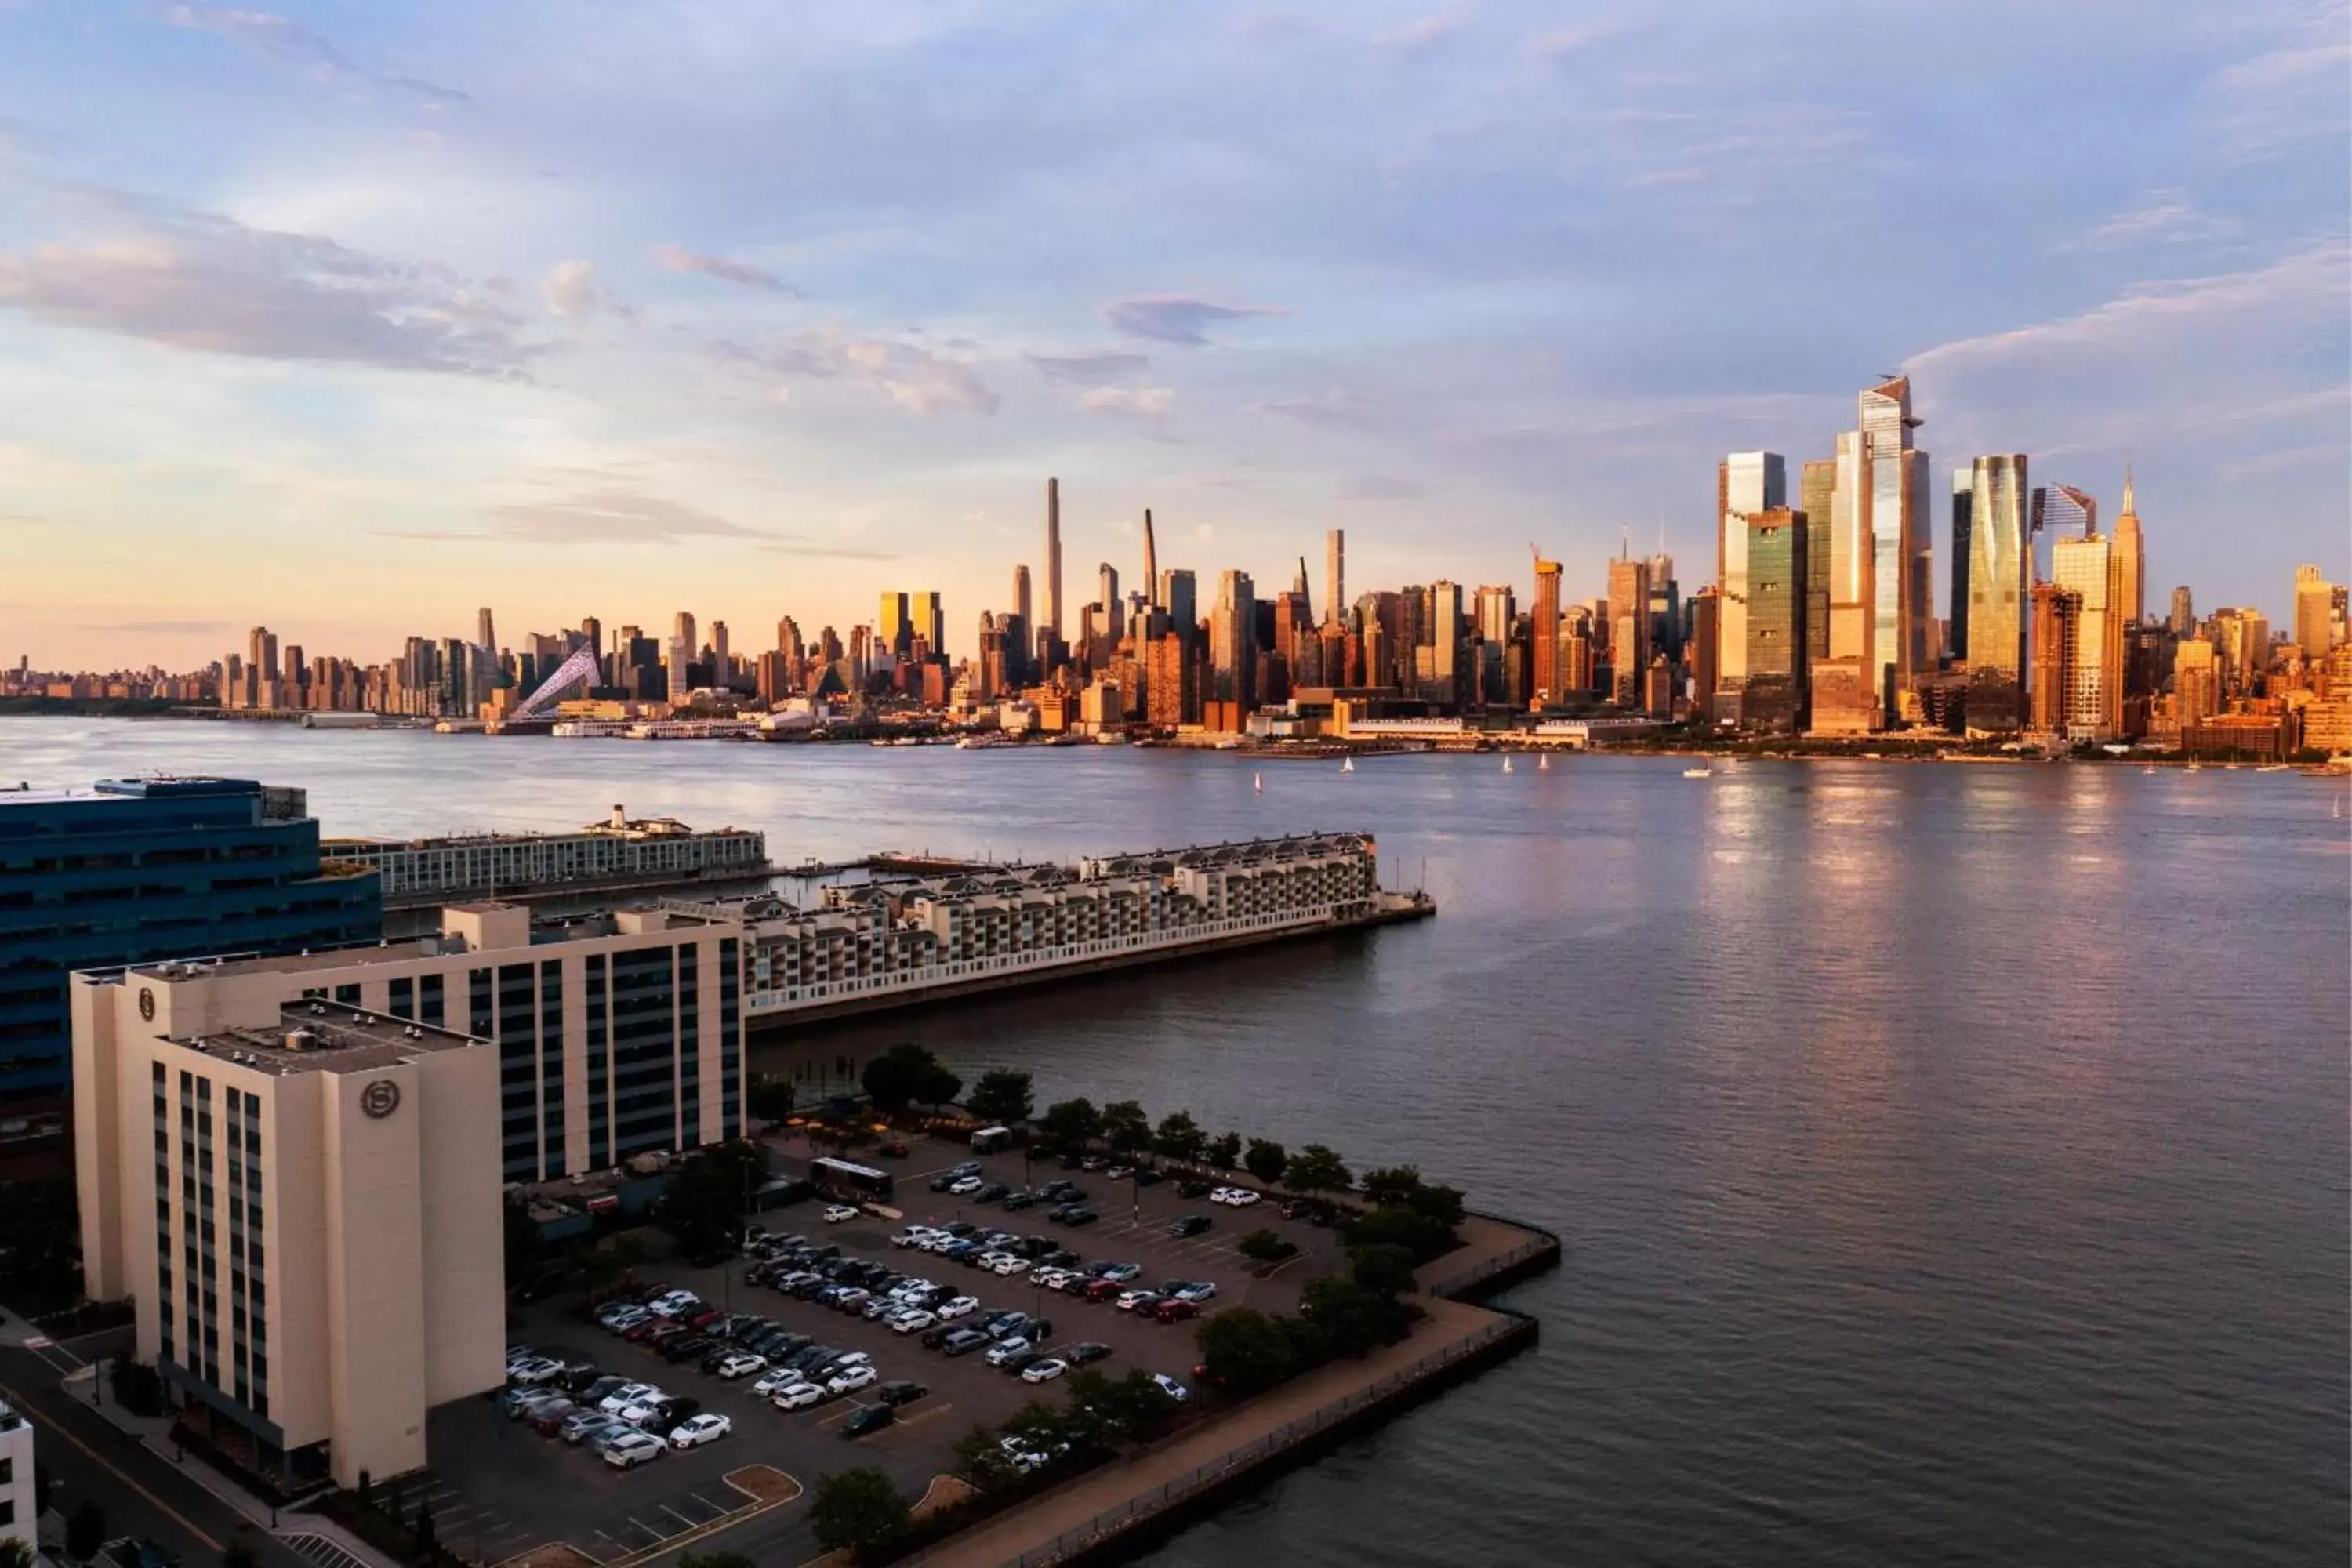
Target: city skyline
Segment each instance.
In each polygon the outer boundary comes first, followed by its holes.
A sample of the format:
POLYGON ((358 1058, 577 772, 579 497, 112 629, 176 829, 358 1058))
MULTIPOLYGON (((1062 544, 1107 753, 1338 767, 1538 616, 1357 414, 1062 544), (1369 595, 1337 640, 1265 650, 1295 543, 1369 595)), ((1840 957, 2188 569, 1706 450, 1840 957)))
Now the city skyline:
MULTIPOLYGON (((2128 464, 2152 520, 2146 598, 2179 583, 2289 625, 2296 564, 2345 579, 2343 16, 2253 5, 2221 26, 2096 5, 2032 19, 2038 50, 1970 81, 1886 64, 1968 54, 1973 22, 1922 15, 1897 43, 1816 13, 1697 8, 1563 26, 1547 7, 1362 7, 1339 23, 1218 9, 1174 19, 986 19, 908 8, 836 33, 745 11, 555 22, 539 11, 275 14, 193 6, 92 17, 41 5, 0 14, 0 540, 14 566, 0 603, 10 653, 63 668, 201 664, 266 622, 287 641, 362 653, 414 632, 462 637, 488 602, 509 633, 599 616, 659 627, 679 604, 734 626, 858 625, 883 587, 939 591, 959 654, 1014 562, 1036 560, 1038 475, 1060 477, 1068 572, 1138 565, 1147 505, 1162 562, 1278 585, 1327 528, 1348 530, 1360 582, 1530 583, 1525 541, 1565 563, 1564 599, 1595 596, 1622 530, 1693 565, 1716 553, 1708 469, 1733 449, 1820 459, 1815 433, 1848 427, 1853 387, 1899 370, 1916 381, 1937 466, 2011 451, 2114 508, 2128 464), (1801 212, 1817 242, 1801 269, 1751 265, 1801 212), (1995 247, 1951 221, 1979 189, 2002 193, 1995 247), (2048 58, 2100 58, 2060 102, 2040 89, 2048 58)), ((1936 534, 1931 601, 1950 603, 1944 473, 1930 470, 1916 517, 1936 534)))

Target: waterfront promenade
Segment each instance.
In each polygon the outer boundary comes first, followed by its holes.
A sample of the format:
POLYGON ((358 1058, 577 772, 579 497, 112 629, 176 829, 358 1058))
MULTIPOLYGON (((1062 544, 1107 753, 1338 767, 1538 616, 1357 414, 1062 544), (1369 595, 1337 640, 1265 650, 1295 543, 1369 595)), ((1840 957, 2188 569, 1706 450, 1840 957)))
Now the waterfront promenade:
POLYGON ((1080 1559, 1123 1533, 1284 1465, 1286 1456, 1339 1426, 1360 1421, 1382 1405, 1408 1398, 1454 1368, 1533 1339, 1534 1321, 1433 1294, 1471 1289, 1530 1258, 1556 1251, 1557 1242, 1545 1234, 1486 1216, 1472 1215, 1461 1226, 1465 1245, 1421 1269, 1419 1303, 1428 1314, 1404 1340, 1359 1361, 1338 1360, 1153 1447, 1095 1470, 910 1559, 929 1568, 1032 1568, 1080 1559))

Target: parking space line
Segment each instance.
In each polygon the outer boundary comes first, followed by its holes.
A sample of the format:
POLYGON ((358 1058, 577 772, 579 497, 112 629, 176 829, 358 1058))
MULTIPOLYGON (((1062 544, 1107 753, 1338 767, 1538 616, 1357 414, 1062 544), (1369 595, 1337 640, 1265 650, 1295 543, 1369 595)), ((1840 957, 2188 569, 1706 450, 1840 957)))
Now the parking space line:
POLYGON ((669 1514, 688 1529, 691 1529, 700 1522, 689 1518, 685 1514, 667 1504, 661 1504, 662 1510, 669 1514))

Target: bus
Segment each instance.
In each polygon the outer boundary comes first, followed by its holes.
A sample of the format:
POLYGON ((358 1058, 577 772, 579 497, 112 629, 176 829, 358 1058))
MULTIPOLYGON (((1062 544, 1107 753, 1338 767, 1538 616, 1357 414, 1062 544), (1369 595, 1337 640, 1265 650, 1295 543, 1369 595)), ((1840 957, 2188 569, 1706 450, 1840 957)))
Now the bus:
POLYGON ((818 1190, 824 1194, 857 1201, 887 1201, 894 1194, 894 1179, 888 1173, 830 1157, 820 1157, 811 1161, 810 1178, 818 1190))
POLYGON ((975 1131, 971 1134, 970 1145, 973 1153, 979 1155, 993 1153, 1013 1146, 1013 1136, 1010 1129, 1003 1126, 992 1126, 975 1131))

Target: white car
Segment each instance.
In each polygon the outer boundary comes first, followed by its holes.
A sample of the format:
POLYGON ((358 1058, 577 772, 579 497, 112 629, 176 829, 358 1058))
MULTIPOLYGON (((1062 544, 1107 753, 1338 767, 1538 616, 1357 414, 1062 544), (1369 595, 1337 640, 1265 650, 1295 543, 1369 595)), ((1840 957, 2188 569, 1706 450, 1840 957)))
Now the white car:
POLYGON ((781 1410, 791 1411, 809 1407, 824 1402, 828 1396, 826 1389, 815 1384, 807 1382, 795 1382, 777 1392, 772 1398, 773 1405, 781 1410))
POLYGON ((936 1315, 929 1311, 914 1310, 893 1320, 890 1325, 895 1331, 902 1335, 921 1331, 936 1325, 940 1321, 936 1315))
POLYGON ((949 1192, 956 1195, 965 1195, 977 1191, 985 1184, 982 1177, 975 1175, 971 1175, 960 1179, 950 1185, 949 1192))
POLYGON ((935 1310, 934 1315, 939 1321, 945 1321, 964 1318, 978 1310, 980 1303, 976 1298, 963 1294, 947 1301, 935 1310))
POLYGON ((776 1367, 763 1373, 752 1386, 752 1392, 758 1396, 771 1396, 803 1380, 797 1370, 786 1367, 776 1367))
POLYGON ((660 1404, 667 1396, 657 1392, 652 1396, 630 1405, 620 1413, 619 1419, 631 1426, 644 1428, 657 1418, 660 1404))
POLYGON ((1059 1359, 1047 1359, 1026 1367, 1020 1374, 1023 1381, 1029 1384, 1041 1384, 1059 1378, 1068 1370, 1066 1363, 1059 1359))
POLYGON ((878 1373, 871 1364, 856 1364, 847 1368, 828 1381, 825 1386, 827 1394, 835 1396, 845 1395, 872 1385, 878 1380, 878 1373))
POLYGON ((1146 1288, 1135 1288, 1120 1293, 1116 1300, 1116 1307, 1119 1311, 1132 1312, 1140 1305, 1159 1299, 1160 1291, 1146 1288))
POLYGON ((824 1222, 834 1224, 854 1221, 862 1216, 858 1208, 841 1205, 834 1205, 826 1207, 823 1212, 822 1217, 824 1222))
POLYGON ((599 1408, 602 1413, 625 1418, 624 1413, 634 1405, 664 1398, 663 1393, 656 1385, 636 1383, 623 1385, 600 1402, 599 1408))
POLYGON ((985 1360, 990 1366, 1002 1367, 1015 1357, 1034 1348, 1031 1341, 1024 1336, 1015 1335, 1001 1342, 986 1352, 985 1360))
POLYGON ((548 1384, 562 1376, 567 1370, 562 1363, 545 1358, 529 1358, 508 1364, 509 1382, 522 1386, 534 1386, 548 1384))
POLYGON ((1043 1288, 1058 1290, 1064 1288, 1074 1276, 1070 1270, 1059 1267, 1036 1269, 1032 1276, 1033 1281, 1043 1288))
POLYGON ((714 1413, 703 1413, 690 1417, 674 1429, 668 1436, 671 1447, 683 1450, 717 1441, 731 1434, 731 1419, 726 1415, 714 1413))
POLYGON ((646 1305, 653 1314, 667 1318, 675 1318, 700 1305, 698 1298, 689 1291, 679 1289, 666 1293, 646 1305))
POLYGON ((1134 1167, 1122 1164, 1118 1164, 1108 1167, 1103 1173, 1107 1180, 1115 1181, 1128 1179, 1135 1173, 1134 1167))
POLYGON ((717 1375, 722 1379, 730 1381, 763 1371, 767 1364, 764 1358, 753 1353, 739 1352, 729 1355, 720 1361, 716 1369, 717 1375))
POLYGON ((928 1237, 938 1234, 927 1227, 910 1226, 890 1237, 892 1246, 903 1248, 919 1248, 928 1237))
POLYGON ((661 1440, 645 1432, 627 1432, 615 1436, 604 1445, 602 1455, 605 1462, 620 1468, 629 1469, 659 1458, 667 1450, 661 1440))
POLYGON ((1196 1304, 1202 1304, 1215 1298, 1218 1293, 1218 1287, 1213 1281, 1195 1281, 1171 1286, 1167 1292, 1177 1299, 1196 1304))
POLYGON ((1173 1400, 1181 1404, 1189 1401, 1189 1391, 1181 1384, 1165 1374, 1153 1373, 1152 1382, 1173 1400))
POLYGON ((1013 1254, 1004 1254, 999 1256, 994 1263, 988 1265, 992 1272, 1003 1277, 1011 1277, 1028 1271, 1033 1266, 1031 1260, 1013 1254))
POLYGON ((927 1293, 936 1289, 934 1283, 927 1279, 910 1279, 902 1281, 889 1289, 887 1293, 889 1300, 904 1302, 919 1294, 927 1293))

